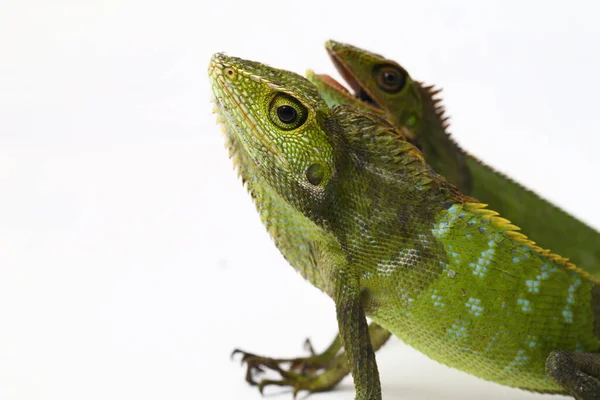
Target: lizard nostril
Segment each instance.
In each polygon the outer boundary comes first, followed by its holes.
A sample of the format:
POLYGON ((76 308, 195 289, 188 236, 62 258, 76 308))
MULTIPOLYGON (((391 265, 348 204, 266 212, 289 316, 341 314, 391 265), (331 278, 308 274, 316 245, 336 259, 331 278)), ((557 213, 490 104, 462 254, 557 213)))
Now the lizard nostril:
POLYGON ((236 72, 233 68, 229 67, 227 67, 223 69, 223 71, 224 75, 228 78, 233 79, 236 77, 236 72))

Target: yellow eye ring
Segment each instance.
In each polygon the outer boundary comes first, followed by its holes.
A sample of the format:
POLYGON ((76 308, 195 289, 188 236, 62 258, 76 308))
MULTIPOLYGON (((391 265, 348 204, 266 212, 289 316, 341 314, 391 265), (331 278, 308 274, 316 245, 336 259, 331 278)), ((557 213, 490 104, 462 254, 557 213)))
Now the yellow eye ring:
POLYGON ((306 122, 308 115, 308 109, 299 101, 290 95, 283 93, 277 93, 271 101, 269 105, 268 115, 272 123, 280 129, 286 131, 297 129, 306 122))

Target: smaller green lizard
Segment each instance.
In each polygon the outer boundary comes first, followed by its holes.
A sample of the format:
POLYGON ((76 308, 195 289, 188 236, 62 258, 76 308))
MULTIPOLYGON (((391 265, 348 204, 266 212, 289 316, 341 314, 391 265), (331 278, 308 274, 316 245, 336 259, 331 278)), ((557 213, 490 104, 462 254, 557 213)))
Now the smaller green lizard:
POLYGON ((470 195, 485 203, 521 228, 525 234, 540 245, 569 258, 579 267, 596 276, 600 276, 600 233, 506 176, 496 171, 460 148, 447 132, 448 124, 436 88, 416 82, 400 65, 379 55, 353 46, 328 40, 326 48, 337 69, 354 91, 355 95, 350 94, 344 87, 328 76, 315 74, 309 71, 307 76, 317 87, 329 105, 349 104, 367 111, 380 113, 402 130, 409 139, 421 149, 427 161, 434 170, 459 187, 463 193, 470 195))
POLYGON ((208 70, 229 153, 273 241, 288 262, 311 283, 331 297, 335 305, 340 335, 324 358, 283 360, 242 353, 249 366, 246 379, 261 389, 271 384, 312 391, 329 390, 351 370, 358 400, 382 400, 378 369, 374 354, 391 333, 436 361, 494 382, 535 392, 570 394, 582 400, 600 399, 600 285, 598 281, 562 258, 540 248, 517 231, 516 227, 472 198, 462 194, 427 164, 423 156, 393 125, 380 117, 345 105, 328 107, 313 84, 296 74, 222 54, 214 54, 208 70), (281 373, 282 380, 255 381, 252 373, 266 367, 281 373), (281 366, 286 360, 302 367, 299 373, 281 366), (368 327, 366 317, 374 322, 368 327))

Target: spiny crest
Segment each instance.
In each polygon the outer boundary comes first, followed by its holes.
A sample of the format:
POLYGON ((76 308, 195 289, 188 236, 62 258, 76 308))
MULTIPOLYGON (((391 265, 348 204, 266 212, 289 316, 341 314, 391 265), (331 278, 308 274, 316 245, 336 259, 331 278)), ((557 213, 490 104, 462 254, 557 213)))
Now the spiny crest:
MULTIPOLYGON (((432 106, 435 114, 442 126, 445 131, 449 128, 450 124, 450 117, 446 113, 445 107, 442 102, 443 100, 439 95, 443 90, 434 86, 436 85, 426 85, 422 82, 418 82, 422 89, 425 95, 424 97, 426 101, 430 102, 430 106, 432 106)), ((450 133, 446 132, 449 137, 450 133)))
MULTIPOLYGON (((449 142, 451 147, 454 147, 455 151, 464 155, 466 155, 465 151, 461 148, 456 140, 452 136, 448 130, 450 124, 449 121, 450 117, 446 115, 446 111, 444 105, 443 106, 441 96, 437 96, 442 92, 442 88, 437 88, 433 85, 425 85, 421 82, 417 82, 418 87, 420 87, 423 95, 422 97, 424 109, 423 113, 426 114, 426 108, 432 108, 435 115, 433 121, 437 120, 441 127, 449 142)), ((468 175, 470 173, 464 172, 468 175)))
POLYGON ((224 145, 228 152, 228 156, 232 161, 233 167, 237 174, 238 178, 240 178, 243 185, 247 187, 252 197, 254 197, 253 193, 250 187, 247 186, 248 176, 252 176, 254 174, 248 174, 245 169, 247 163, 244 163, 242 154, 241 154, 235 139, 235 136, 231 134, 226 118, 222 116, 222 111, 220 107, 218 107, 216 98, 212 97, 213 106, 212 113, 216 115, 216 121, 219 126, 225 140, 224 145))
POLYGON ((471 212, 492 225, 520 244, 528 247, 542 256, 550 259, 568 270, 577 272, 585 278, 594 282, 600 283, 599 279, 582 270, 565 258, 553 253, 547 249, 543 249, 525 235, 519 232, 520 228, 514 225, 508 220, 499 216, 497 212, 487 208, 487 204, 471 202, 462 204, 466 210, 471 212))

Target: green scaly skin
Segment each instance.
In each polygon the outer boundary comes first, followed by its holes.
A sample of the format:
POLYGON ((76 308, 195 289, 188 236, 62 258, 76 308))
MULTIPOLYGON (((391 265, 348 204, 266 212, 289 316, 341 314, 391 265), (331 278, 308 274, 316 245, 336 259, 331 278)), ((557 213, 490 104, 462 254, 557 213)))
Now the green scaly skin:
POLYGON ((331 78, 309 72, 308 77, 317 87, 329 105, 349 104, 367 111, 376 110, 399 128, 403 129, 406 136, 421 149, 428 163, 440 174, 460 188, 462 192, 478 199, 520 227, 526 235, 543 247, 569 258, 577 266, 596 276, 600 276, 600 233, 504 175, 498 172, 464 151, 455 143, 447 132, 448 125, 440 101, 436 96, 439 91, 413 80, 400 65, 379 55, 345 44, 329 41, 326 47, 337 69, 355 92, 355 97, 331 78), (383 79, 380 66, 385 66, 397 77, 396 84, 386 84, 383 79))
POLYGON ((308 280, 334 300, 344 353, 333 357, 321 372, 299 373, 285 369, 268 357, 254 366, 277 370, 283 379, 275 381, 250 381, 262 388, 270 383, 315 392, 331 389, 350 369, 354 380, 357 400, 380 400, 382 396, 374 350, 386 341, 389 331, 436 361, 494 382, 543 393, 569 393, 584 400, 600 398, 600 320, 600 286, 595 279, 562 258, 540 248, 516 231, 516 227, 472 198, 463 195, 427 164, 421 154, 394 126, 381 117, 346 106, 328 107, 314 86, 298 74, 215 53, 209 67, 209 75, 230 154, 271 237, 288 262, 308 280), (365 317, 375 321, 368 328, 365 317))

